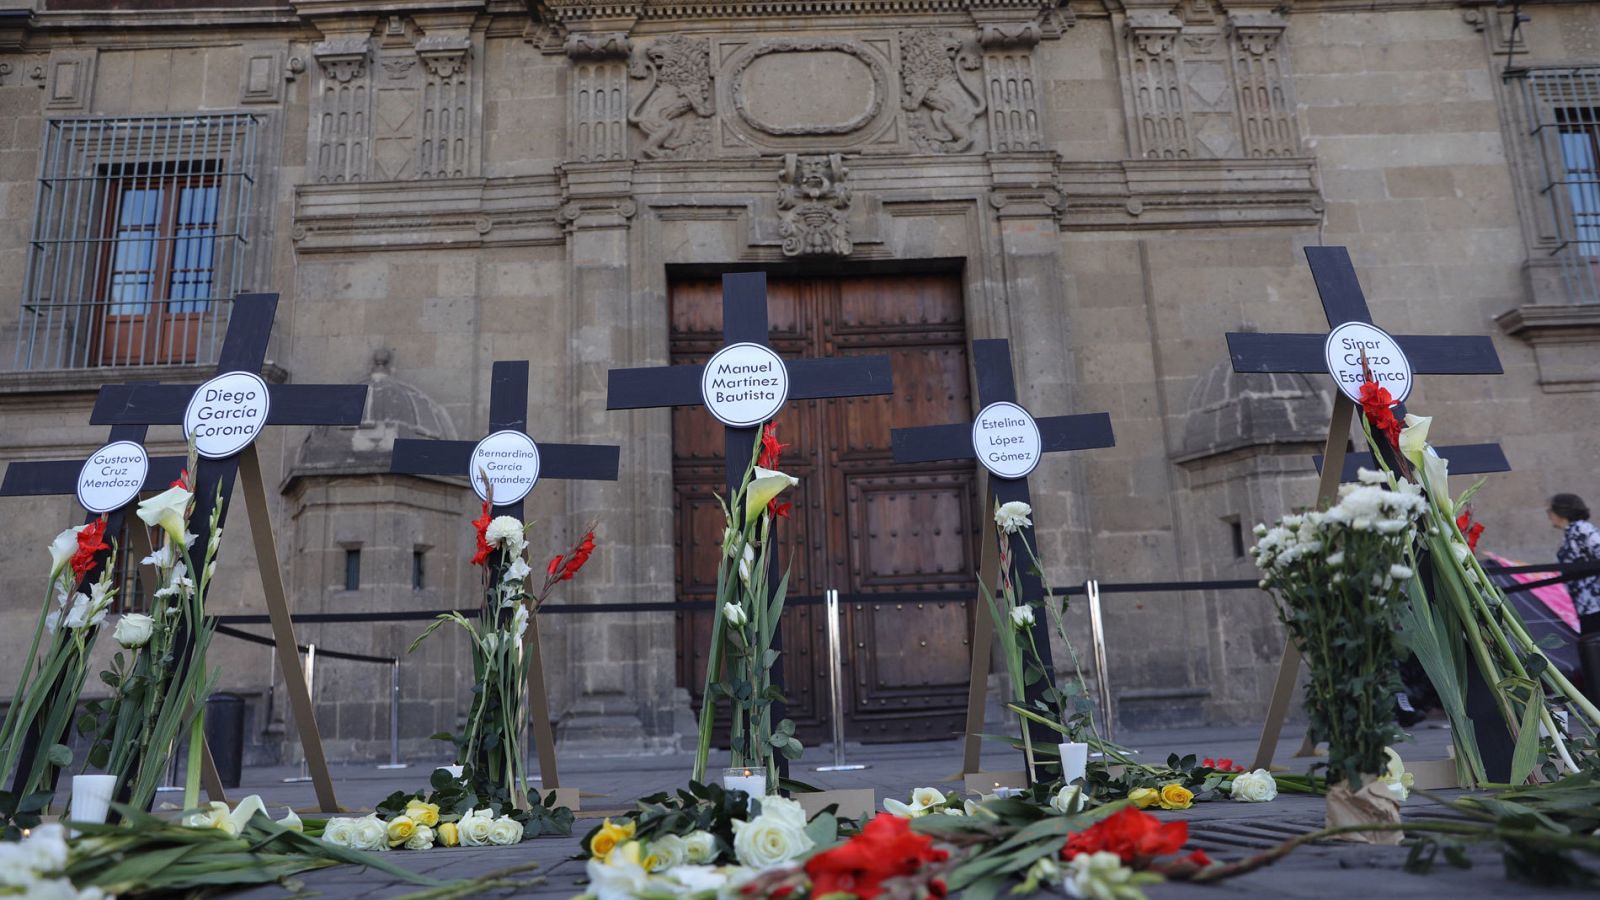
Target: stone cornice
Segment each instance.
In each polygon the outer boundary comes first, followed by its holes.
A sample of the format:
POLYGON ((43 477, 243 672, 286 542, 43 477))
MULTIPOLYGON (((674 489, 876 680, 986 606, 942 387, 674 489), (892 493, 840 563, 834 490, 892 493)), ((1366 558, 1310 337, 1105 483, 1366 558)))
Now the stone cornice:
POLYGON ((367 250, 558 244, 565 240, 558 219, 562 195, 555 175, 489 179, 463 178, 416 181, 307 185, 297 186, 292 237, 297 253, 310 253, 367 250))
POLYGON ((1058 165, 1058 183, 1067 201, 1062 225, 1070 230, 1121 229, 1141 230, 1194 227, 1280 225, 1312 225, 1320 223, 1324 204, 1313 178, 1315 161, 1309 158, 1265 160, 1127 160, 1116 162, 1063 162, 1058 165))
POLYGON ((1045 17, 1045 37, 1059 37, 1061 24, 1047 20, 1061 18, 1070 23, 1072 11, 1054 0, 528 0, 529 9, 539 20, 567 27, 590 21, 626 21, 822 17, 917 16, 959 13, 984 21, 1003 19, 1027 20, 1045 17))

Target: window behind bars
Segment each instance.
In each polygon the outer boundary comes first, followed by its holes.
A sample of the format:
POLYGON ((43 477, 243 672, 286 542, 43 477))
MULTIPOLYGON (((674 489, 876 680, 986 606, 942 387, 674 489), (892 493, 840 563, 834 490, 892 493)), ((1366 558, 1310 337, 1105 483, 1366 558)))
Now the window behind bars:
POLYGON ((215 361, 233 297, 239 291, 251 241, 247 229, 255 183, 256 117, 242 113, 58 119, 47 121, 14 363, 16 369, 38 369, 202 363, 215 361))
POLYGON ((1525 122, 1537 159, 1534 174, 1541 219, 1554 229, 1543 248, 1558 264, 1566 299, 1572 303, 1600 303, 1600 65, 1530 70, 1520 73, 1525 122))

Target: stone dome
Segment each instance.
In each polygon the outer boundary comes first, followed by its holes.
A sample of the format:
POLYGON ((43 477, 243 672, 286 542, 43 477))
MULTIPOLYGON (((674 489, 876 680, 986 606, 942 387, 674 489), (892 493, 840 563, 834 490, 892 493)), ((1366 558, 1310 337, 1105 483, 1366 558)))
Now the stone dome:
POLYGON ((353 426, 314 426, 304 440, 289 478, 317 475, 381 473, 389 471, 390 458, 395 438, 455 440, 457 432, 445 408, 416 387, 393 377, 391 371, 392 354, 386 349, 374 353, 371 373, 367 381, 368 396, 361 424, 353 426))
POLYGON ((1219 363, 1198 380, 1188 398, 1188 411, 1179 461, 1193 461, 1246 447, 1290 443, 1324 443, 1331 409, 1329 398, 1315 376, 1299 373, 1242 374, 1235 372, 1229 362, 1219 363))

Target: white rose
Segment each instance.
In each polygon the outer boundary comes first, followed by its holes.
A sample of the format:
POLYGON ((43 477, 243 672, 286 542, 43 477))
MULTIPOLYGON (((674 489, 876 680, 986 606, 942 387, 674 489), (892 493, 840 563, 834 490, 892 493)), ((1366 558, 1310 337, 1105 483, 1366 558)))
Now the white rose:
POLYGON ((770 817, 793 825, 803 830, 807 822, 807 817, 803 807, 798 801, 776 795, 768 795, 760 799, 760 812, 762 817, 770 817))
POLYGON ((1231 784, 1230 792, 1234 801, 1247 802, 1267 802, 1272 800, 1278 795, 1275 780, 1268 770, 1259 768, 1251 772, 1238 775, 1231 784))
POLYGON ((1014 626, 1019 629, 1031 627, 1035 624, 1035 616, 1032 607, 1026 605, 1013 607, 1010 613, 1010 617, 1014 626))
POLYGON ((710 864, 715 860, 718 852, 715 836, 705 831, 696 831, 687 836, 684 840, 686 862, 693 865, 710 864))
MULTIPOLYGON (((57 872, 65 868, 68 858, 68 847, 65 827, 58 823, 47 823, 33 827, 29 836, 19 844, 4 844, 4 846, 18 849, 20 859, 24 865, 38 872, 57 872)), ((0 883, 5 883, 1 876, 0 883)))
POLYGON ((424 825, 418 825, 412 835, 404 844, 405 850, 427 850, 433 848, 435 841, 435 833, 433 829, 424 825))
POLYGON ((370 815, 355 821, 352 833, 352 842, 351 846, 355 849, 369 851, 384 851, 388 850, 387 829, 385 823, 377 819, 375 815, 370 815))
POLYGON ((328 821, 323 832, 322 840, 330 844, 343 847, 352 847, 354 843, 354 833, 356 820, 349 818, 333 818, 328 821))
POLYGON ((735 854, 741 864, 758 869, 765 869, 777 866, 792 860, 812 847, 813 841, 787 817, 763 815, 750 822, 733 822, 735 833, 734 846, 735 854))
POLYGON ((119 619, 113 633, 113 638, 118 644, 127 649, 136 649, 148 643, 153 633, 153 619, 148 615, 137 613, 124 613, 119 619))
POLYGON ((514 553, 520 553, 521 547, 526 545, 523 539, 524 528, 522 523, 512 516, 500 516, 493 519, 486 528, 485 539, 492 546, 508 548, 514 553))
POLYGON ((684 838, 678 835, 668 834, 649 842, 647 855, 656 858, 657 864, 654 870, 664 872, 672 870, 687 862, 687 846, 684 838))
POLYGON ((171 540, 188 545, 184 534, 185 514, 192 497, 190 492, 180 487, 171 487, 162 493, 139 503, 136 511, 138 516, 147 526, 160 526, 171 540))
POLYGON ((507 846, 519 843, 523 839, 524 828, 521 823, 508 817, 502 817, 492 821, 488 834, 488 842, 493 845, 507 846))
POLYGON ((1032 510, 1029 504, 1019 501, 1011 501, 999 506, 995 513, 995 521, 997 526, 1008 534, 1017 532, 1020 528, 1032 525, 1030 518, 1032 510))
POLYGON ((1051 798, 1049 805, 1056 812, 1063 815, 1071 815, 1081 811, 1083 807, 1082 789, 1075 785, 1068 785, 1063 787, 1051 798))
POLYGON ((462 846, 487 846, 490 842, 490 834, 494 825, 492 814, 487 810, 483 810, 481 815, 471 811, 459 821, 458 826, 459 841, 462 846))
POLYGON ((748 615, 742 606, 728 601, 722 608, 722 615, 728 624, 736 628, 744 626, 748 621, 748 615))

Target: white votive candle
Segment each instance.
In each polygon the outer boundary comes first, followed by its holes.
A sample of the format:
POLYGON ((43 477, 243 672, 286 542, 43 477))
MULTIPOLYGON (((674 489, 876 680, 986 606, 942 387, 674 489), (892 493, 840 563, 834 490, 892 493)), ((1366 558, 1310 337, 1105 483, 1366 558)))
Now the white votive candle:
POLYGON ((447 766, 438 767, 437 771, 445 771, 453 778, 460 779, 463 773, 465 767, 458 765, 449 765, 447 766))
POLYGON ((1072 784, 1085 778, 1088 753, 1088 744, 1084 742, 1062 742, 1058 746, 1065 784, 1072 784))
POLYGON ((109 806, 117 785, 117 777, 112 775, 86 775, 72 776, 70 809, 68 815, 70 821, 99 824, 105 822, 108 816, 109 806))
POLYGON ((724 770, 722 782, 726 790, 743 790, 749 795, 752 802, 758 801, 766 795, 767 787, 766 770, 762 767, 735 767, 724 770))

